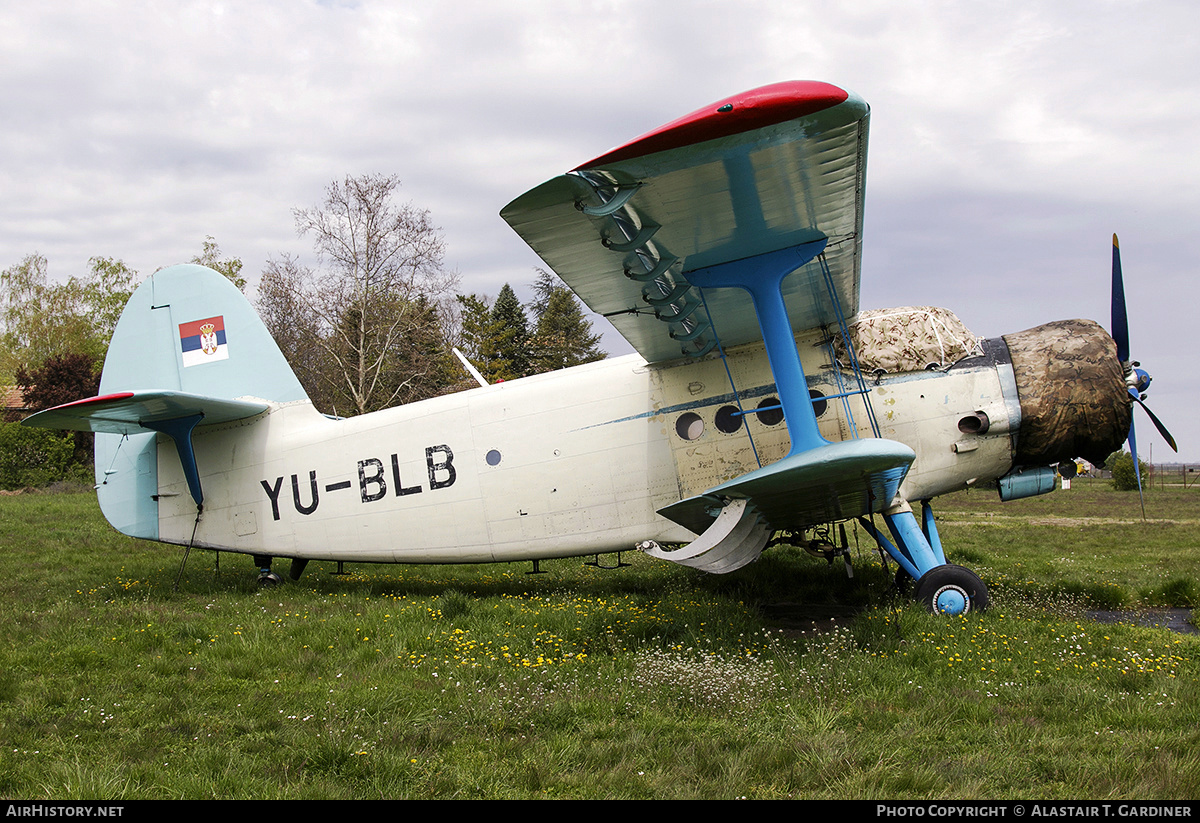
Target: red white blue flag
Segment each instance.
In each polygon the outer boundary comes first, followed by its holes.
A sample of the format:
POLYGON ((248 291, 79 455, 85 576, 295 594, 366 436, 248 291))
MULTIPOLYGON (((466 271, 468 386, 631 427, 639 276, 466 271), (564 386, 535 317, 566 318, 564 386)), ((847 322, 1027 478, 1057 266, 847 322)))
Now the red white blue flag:
POLYGON ((188 367, 229 358, 223 316, 216 316, 179 325, 183 366, 188 367))

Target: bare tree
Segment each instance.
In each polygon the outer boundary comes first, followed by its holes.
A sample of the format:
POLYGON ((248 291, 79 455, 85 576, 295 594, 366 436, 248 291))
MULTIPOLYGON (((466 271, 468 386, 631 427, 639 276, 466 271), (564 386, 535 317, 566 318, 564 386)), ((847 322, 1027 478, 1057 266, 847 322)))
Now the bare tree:
MULTIPOLYGON (((310 268, 289 257, 269 261, 259 293, 260 313, 276 338, 298 337, 296 345, 314 350, 292 363, 312 395, 328 397, 329 409, 344 414, 360 414, 435 393, 439 370, 445 370, 445 359, 431 340, 443 338, 437 306, 451 298, 459 277, 443 267, 444 240, 440 229, 433 224, 428 211, 393 200, 400 182, 397 176, 368 175, 331 182, 320 205, 293 211, 299 236, 312 235, 318 266, 310 268)), ((285 340, 280 345, 290 360, 301 353, 285 340)))
POLYGON ((292 256, 284 254, 281 258, 269 260, 258 285, 257 306, 258 313, 312 401, 321 410, 335 412, 338 405, 337 393, 333 390, 338 381, 323 366, 325 359, 322 352, 322 334, 320 317, 310 307, 305 295, 305 286, 312 274, 292 256))

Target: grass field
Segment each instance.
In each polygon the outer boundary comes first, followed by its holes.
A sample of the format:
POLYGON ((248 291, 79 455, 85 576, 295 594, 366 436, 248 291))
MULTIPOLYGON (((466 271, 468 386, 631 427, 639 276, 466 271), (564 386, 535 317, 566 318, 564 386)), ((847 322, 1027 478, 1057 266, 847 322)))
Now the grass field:
POLYGON ((337 577, 332 564, 311 564, 302 582, 259 592, 249 558, 194 551, 176 593, 181 550, 127 539, 108 529, 91 494, 31 494, 0 498, 0 796, 31 799, 236 798, 1082 798, 1191 799, 1200 796, 1200 637, 1151 628, 1093 623, 1084 609, 1193 606, 1200 597, 1200 489, 1157 488, 1147 495, 1145 524, 1135 496, 1078 480, 1071 491, 1004 505, 982 491, 939 500, 939 528, 952 560, 976 569, 993 594, 989 613, 935 618, 898 596, 862 530, 852 530, 856 577, 793 548, 774 549, 750 568, 719 578, 630 554, 628 568, 606 571, 571 560, 542 563, 544 575, 528 576, 528 566, 356 566, 337 577))

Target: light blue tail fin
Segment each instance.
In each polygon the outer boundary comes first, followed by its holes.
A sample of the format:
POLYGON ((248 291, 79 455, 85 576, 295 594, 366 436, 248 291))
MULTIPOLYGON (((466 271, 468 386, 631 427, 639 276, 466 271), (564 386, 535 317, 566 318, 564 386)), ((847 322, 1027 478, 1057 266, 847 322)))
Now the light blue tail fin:
POLYGON ((199 507, 204 497, 192 445, 192 432, 195 427, 264 413, 269 404, 307 400, 305 391, 247 299, 221 274, 199 265, 178 265, 155 272, 133 293, 121 316, 108 349, 98 397, 43 412, 26 421, 34 425, 97 431, 95 451, 98 498, 105 516, 114 527, 128 535, 158 540, 158 433, 167 434, 174 443, 193 497, 199 507))
POLYGON ((253 397, 280 403, 306 399, 306 394, 255 310, 232 283, 215 271, 198 265, 178 265, 155 272, 135 291, 122 314, 109 347, 100 387, 101 394, 138 390, 175 391, 223 399, 253 397))

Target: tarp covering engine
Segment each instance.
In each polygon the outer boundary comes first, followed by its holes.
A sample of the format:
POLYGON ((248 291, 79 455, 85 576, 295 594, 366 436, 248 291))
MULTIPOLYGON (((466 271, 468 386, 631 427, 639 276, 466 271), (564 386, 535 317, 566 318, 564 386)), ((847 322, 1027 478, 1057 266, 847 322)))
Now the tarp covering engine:
MULTIPOLYGON (((936 307, 900 307, 887 309, 862 311, 849 323, 849 334, 861 369, 869 374, 880 371, 891 373, 919 371, 934 368, 944 368, 976 351, 977 340, 952 311, 936 307)), ((839 363, 848 365, 844 342, 840 336, 834 336, 834 346, 839 363)))
POLYGON ((1128 438, 1132 416, 1132 401, 1125 381, 1124 368, 1117 356, 1115 343, 1102 327, 1090 320, 1064 320, 1002 337, 1010 353, 1021 409, 1022 417, 1014 462, 1018 465, 1045 465, 1079 457, 1099 465, 1128 438))

